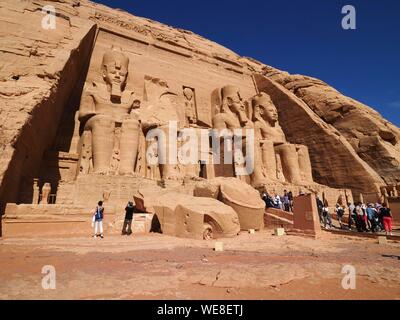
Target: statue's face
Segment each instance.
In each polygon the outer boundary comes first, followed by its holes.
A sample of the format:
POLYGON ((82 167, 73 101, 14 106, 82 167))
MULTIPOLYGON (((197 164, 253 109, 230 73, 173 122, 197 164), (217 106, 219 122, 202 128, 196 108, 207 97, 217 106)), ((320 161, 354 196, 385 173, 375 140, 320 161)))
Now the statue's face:
POLYGON ((109 64, 106 68, 104 77, 106 82, 111 85, 117 85, 122 87, 125 83, 127 78, 127 68, 114 66, 109 64))
POLYGON ((114 61, 109 61, 111 62, 104 66, 103 75, 104 79, 109 85, 113 86, 117 86, 122 88, 125 84, 127 79, 128 71, 128 64, 126 63, 121 62, 117 57, 114 61))
POLYGON ((257 108, 259 113, 262 117, 264 119, 267 121, 272 122, 277 122, 278 120, 278 113, 276 108, 270 99, 265 98, 260 101, 256 107, 257 108))
POLYGON ((229 98, 228 99, 228 103, 230 108, 234 113, 238 114, 246 111, 243 103, 239 96, 233 96, 229 98))

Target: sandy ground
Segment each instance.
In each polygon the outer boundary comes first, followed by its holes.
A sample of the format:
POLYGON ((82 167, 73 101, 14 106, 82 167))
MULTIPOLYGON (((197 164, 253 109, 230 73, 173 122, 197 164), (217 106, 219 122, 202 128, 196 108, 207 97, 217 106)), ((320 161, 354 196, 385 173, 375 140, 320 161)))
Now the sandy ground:
POLYGON ((254 234, 244 233, 235 238, 218 240, 224 242, 224 252, 213 251, 214 241, 180 239, 159 234, 148 234, 131 236, 109 235, 103 239, 86 236, 47 236, 31 238, 22 237, 0 239, 0 299, 7 299, 400 299, 400 243, 392 240, 386 245, 379 245, 376 240, 328 234, 317 240, 295 236, 275 237, 267 230, 254 234), (56 271, 56 290, 46 290, 42 289, 42 269, 43 265, 53 265, 56 271), (343 277, 342 269, 344 265, 353 265, 356 271, 356 290, 344 290, 341 285, 343 277))

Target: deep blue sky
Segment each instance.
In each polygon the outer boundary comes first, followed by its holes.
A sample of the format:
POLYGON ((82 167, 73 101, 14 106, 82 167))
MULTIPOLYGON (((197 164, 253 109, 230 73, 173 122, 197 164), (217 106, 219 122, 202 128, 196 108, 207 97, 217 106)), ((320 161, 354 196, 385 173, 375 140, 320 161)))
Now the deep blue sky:
POLYGON ((135 15, 152 19, 168 25, 189 30, 223 45, 241 55, 252 57, 264 63, 292 73, 304 74, 322 79, 346 95, 350 96, 376 109, 386 118, 400 127, 400 0, 394 0, 263 0, 228 0, 163 0, 94 0, 111 7, 123 9, 135 15), (357 30, 343 30, 341 26, 342 15, 341 10, 345 4, 352 4, 357 10, 357 30))

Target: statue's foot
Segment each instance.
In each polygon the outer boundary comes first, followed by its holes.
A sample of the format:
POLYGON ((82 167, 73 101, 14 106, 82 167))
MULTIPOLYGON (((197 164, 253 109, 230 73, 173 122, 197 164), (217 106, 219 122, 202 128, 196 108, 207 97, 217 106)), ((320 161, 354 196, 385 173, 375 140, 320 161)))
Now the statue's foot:
POLYGON ((289 182, 291 183, 291 184, 299 186, 303 186, 306 184, 301 180, 296 179, 289 182))
POLYGON ((131 170, 121 170, 117 173, 120 175, 125 176, 135 177, 139 177, 139 174, 131 170))
POLYGON ((107 175, 109 174, 109 170, 107 169, 99 169, 93 172, 96 174, 103 175, 107 175))
POLYGON ((196 175, 192 174, 186 174, 184 177, 185 181, 186 179, 189 180, 197 181, 201 181, 205 180, 205 179, 196 175))
POLYGON ((164 180, 177 181, 183 180, 183 177, 181 175, 177 174, 170 174, 172 175, 167 175, 163 177, 164 180))
POLYGON ((279 183, 279 181, 265 178, 264 179, 256 180, 252 181, 252 186, 256 188, 259 187, 267 186, 272 185, 279 183))

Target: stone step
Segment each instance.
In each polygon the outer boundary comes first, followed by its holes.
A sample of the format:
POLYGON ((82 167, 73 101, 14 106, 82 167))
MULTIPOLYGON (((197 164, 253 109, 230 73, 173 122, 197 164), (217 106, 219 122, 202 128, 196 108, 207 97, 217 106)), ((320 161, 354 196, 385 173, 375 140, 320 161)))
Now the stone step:
POLYGON ((280 209, 271 208, 267 208, 269 209, 266 209, 266 212, 282 218, 292 221, 294 220, 294 217, 292 212, 288 212, 280 209))
POLYGON ((264 216, 264 220, 265 228, 269 229, 282 228, 288 229, 293 228, 293 221, 289 220, 290 219, 283 218, 274 214, 266 212, 264 216))
MULTIPOLYGON (((362 232, 350 231, 338 229, 331 229, 329 230, 325 230, 323 231, 328 232, 345 236, 354 236, 364 238, 374 238, 378 239, 378 237, 385 236, 385 233, 383 232, 378 233, 362 232)), ((390 236, 386 236, 388 240, 393 240, 400 241, 400 232, 394 230, 395 235, 390 236)))

